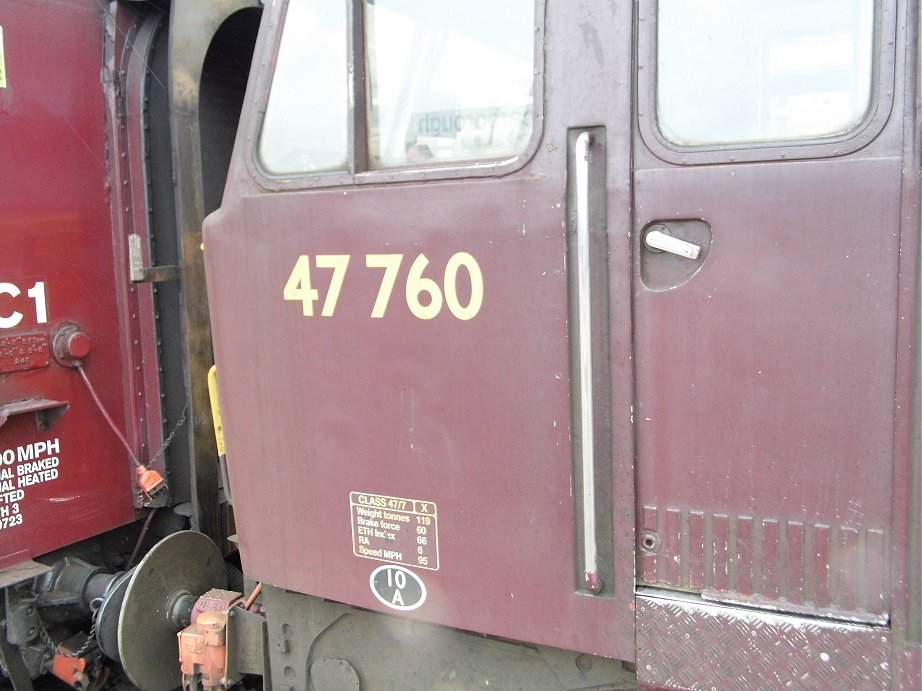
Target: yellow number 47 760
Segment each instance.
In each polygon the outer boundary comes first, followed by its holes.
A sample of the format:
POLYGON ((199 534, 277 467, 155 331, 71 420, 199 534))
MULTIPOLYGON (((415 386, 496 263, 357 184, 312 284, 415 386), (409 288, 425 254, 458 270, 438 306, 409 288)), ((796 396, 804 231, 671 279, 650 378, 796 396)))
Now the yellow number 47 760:
MULTIPOLYGON (((415 317, 425 320, 434 319, 446 305, 454 317, 461 320, 470 320, 478 314, 483 303, 484 291, 483 275, 476 259, 468 253, 460 252, 451 256, 445 267, 442 285, 423 274, 430 261, 424 254, 418 255, 412 263, 406 276, 405 293, 407 307, 415 317), (470 284, 470 294, 466 304, 462 304, 458 291, 458 275, 462 268, 467 272, 470 284)), ((311 268, 333 270, 329 285, 319 316, 330 317, 334 315, 350 261, 350 255, 314 255, 312 263, 310 255, 300 255, 283 289, 284 300, 301 302, 303 316, 314 317, 314 303, 320 299, 319 292, 311 283, 311 268)), ((370 314, 371 318, 384 318, 405 256, 401 254, 367 254, 364 265, 368 269, 383 269, 378 293, 370 314)))

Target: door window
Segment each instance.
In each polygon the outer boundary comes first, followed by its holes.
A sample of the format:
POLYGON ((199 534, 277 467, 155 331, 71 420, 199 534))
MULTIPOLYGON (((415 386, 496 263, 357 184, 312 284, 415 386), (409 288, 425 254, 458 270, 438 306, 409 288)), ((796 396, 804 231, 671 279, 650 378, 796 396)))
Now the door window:
POLYGON ((815 139, 843 135, 863 122, 871 104, 874 45, 874 0, 659 0, 658 18, 656 106, 659 129, 667 140, 682 147, 815 139))

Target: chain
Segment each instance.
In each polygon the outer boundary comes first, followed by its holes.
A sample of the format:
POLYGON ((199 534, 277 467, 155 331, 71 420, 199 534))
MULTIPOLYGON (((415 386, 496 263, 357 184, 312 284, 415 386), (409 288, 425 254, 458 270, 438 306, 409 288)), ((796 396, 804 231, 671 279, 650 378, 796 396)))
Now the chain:
MULTIPOLYGON (((53 660, 59 654, 65 657, 75 658, 79 658, 85 654, 92 646, 95 642, 95 636, 97 625, 97 617, 99 606, 94 611, 92 617, 92 625, 87 639, 83 646, 77 651, 72 653, 65 649, 59 652, 58 647, 54 642, 44 625, 44 623, 39 617, 38 628, 38 637, 45 649, 45 653, 46 659, 53 660)), ((0 660, 0 669, 7 678, 10 676, 6 665, 0 660)))
POLYGON ((96 605, 93 609, 91 620, 92 624, 87 639, 80 649, 74 652, 63 649, 60 651, 43 624, 40 619, 39 626, 39 637, 41 641, 46 647, 52 660, 57 655, 70 658, 80 658, 96 643, 95 638, 97 627, 98 615, 102 602, 102 598, 97 598, 90 606, 96 605))
POLYGON ((57 646, 56 646, 45 628, 41 618, 39 618, 39 632, 41 641, 49 650, 52 660, 56 653, 57 646))
POLYGON ((99 607, 94 612, 92 618, 92 624, 86 641, 80 649, 68 657, 73 657, 77 658, 81 657, 96 643, 95 638, 97 626, 99 607))
POLYGON ((185 422, 187 418, 188 406, 185 406, 182 413, 181 417, 165 440, 156 454, 150 458, 149 464, 151 464, 165 452, 172 442, 174 437, 185 422))

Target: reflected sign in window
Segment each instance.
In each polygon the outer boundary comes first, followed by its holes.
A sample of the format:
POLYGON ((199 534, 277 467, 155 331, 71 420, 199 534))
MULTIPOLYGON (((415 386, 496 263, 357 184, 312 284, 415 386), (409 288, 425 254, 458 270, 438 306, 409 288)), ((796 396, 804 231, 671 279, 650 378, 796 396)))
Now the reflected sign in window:
POLYGON ((384 168, 433 163, 510 159, 524 151, 533 131, 533 106, 535 33, 533 0, 469 0, 451 3, 428 0, 376 0, 365 4, 366 59, 368 82, 368 143, 371 168, 384 168))

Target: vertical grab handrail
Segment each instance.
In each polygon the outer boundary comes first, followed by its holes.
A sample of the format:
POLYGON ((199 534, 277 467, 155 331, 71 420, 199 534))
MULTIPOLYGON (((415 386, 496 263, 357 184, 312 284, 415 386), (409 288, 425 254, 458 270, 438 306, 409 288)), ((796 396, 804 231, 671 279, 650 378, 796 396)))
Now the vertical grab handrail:
POLYGON ((583 554, 585 586, 592 593, 598 593, 602 586, 599 575, 596 533, 593 395, 593 377, 591 311, 590 238, 589 213, 589 161, 592 136, 590 132, 582 132, 577 137, 575 145, 577 264, 578 337, 580 393, 580 436, 582 479, 583 521, 583 554))

